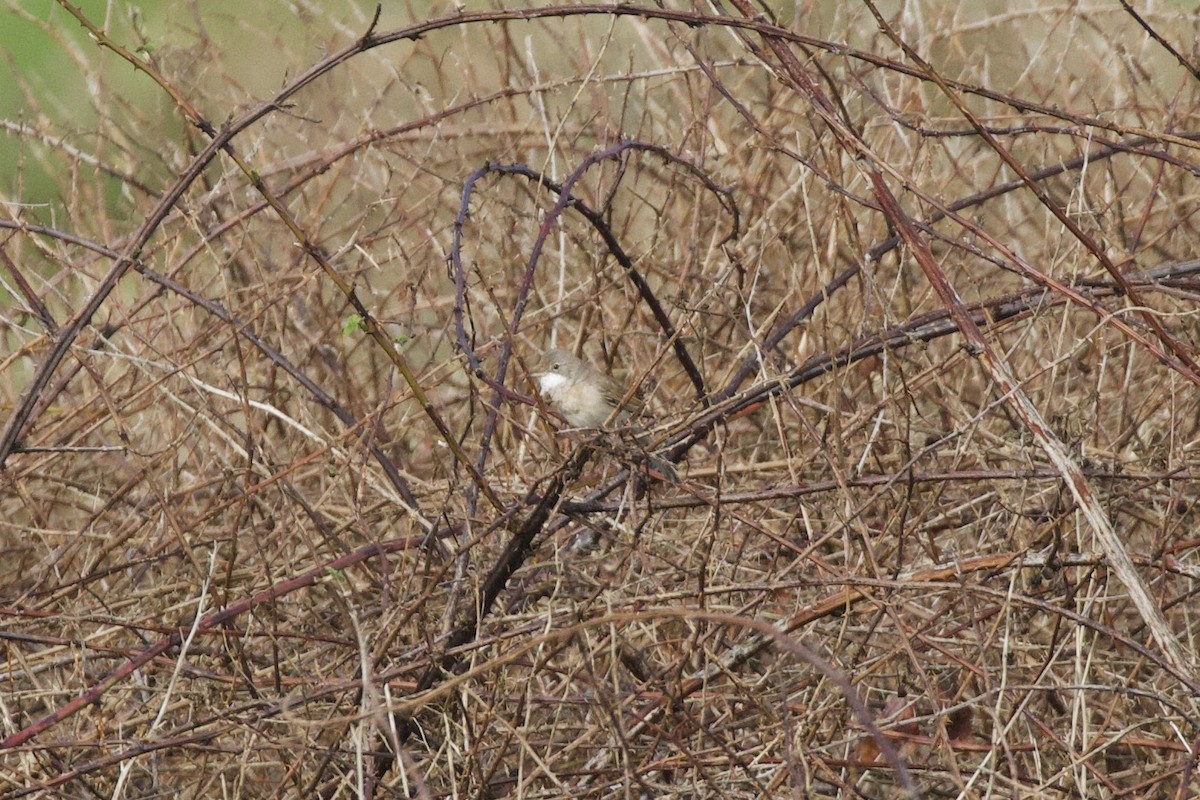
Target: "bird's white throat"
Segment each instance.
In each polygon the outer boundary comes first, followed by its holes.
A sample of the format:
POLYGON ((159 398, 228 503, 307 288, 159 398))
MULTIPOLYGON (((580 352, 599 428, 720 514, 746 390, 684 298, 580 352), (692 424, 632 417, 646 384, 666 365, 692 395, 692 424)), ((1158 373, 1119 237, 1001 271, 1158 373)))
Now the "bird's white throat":
POLYGON ((565 376, 557 372, 548 372, 540 375, 538 379, 541 390, 547 394, 552 394, 568 385, 569 381, 565 376))

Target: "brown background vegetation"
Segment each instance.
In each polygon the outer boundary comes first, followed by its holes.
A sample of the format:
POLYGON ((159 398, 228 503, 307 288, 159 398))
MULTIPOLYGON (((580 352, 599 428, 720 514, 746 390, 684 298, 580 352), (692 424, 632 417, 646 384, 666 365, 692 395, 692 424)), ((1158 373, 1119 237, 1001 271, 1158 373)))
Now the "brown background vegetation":
POLYGON ((55 43, 83 80, 58 83, 10 58, 17 108, 2 121, 3 432, 0 436, 0 795, 306 797, 1190 797, 1200 791, 1197 657, 1197 292, 1200 59, 1196 15, 1181 4, 1079 6, 827 3, 774 12, 734 2, 727 7, 576 6, 519 10, 373 8, 189 4, 145 19, 121 4, 81 15, 102 47, 88 42, 66 3, 45 15, 14 4, 0 13, 55 43), (539 352, 555 343, 648 390, 655 451, 678 462, 679 484, 657 480, 621 432, 569 435, 534 395, 539 352))

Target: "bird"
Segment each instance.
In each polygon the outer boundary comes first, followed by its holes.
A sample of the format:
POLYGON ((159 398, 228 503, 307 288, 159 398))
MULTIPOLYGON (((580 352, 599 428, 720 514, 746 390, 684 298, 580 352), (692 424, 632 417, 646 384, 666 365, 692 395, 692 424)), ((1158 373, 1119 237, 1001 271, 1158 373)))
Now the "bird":
MULTIPOLYGON (((547 400, 573 428, 603 428, 611 424, 624 426, 645 407, 645 399, 639 389, 629 393, 622 382, 601 372, 565 350, 554 347, 543 355, 544 371, 536 376, 540 390, 547 400)), ((643 462, 671 484, 680 482, 674 464, 646 450, 649 435, 643 430, 630 435, 631 447, 627 444, 615 449, 614 453, 623 460, 643 462)))
POLYGON ((600 428, 610 421, 620 424, 628 422, 632 411, 628 404, 617 411, 618 407, 627 394, 625 386, 618 380, 601 372, 565 350, 556 348, 547 351, 543 356, 544 371, 537 376, 540 390, 549 402, 566 420, 571 426, 579 428, 600 428))

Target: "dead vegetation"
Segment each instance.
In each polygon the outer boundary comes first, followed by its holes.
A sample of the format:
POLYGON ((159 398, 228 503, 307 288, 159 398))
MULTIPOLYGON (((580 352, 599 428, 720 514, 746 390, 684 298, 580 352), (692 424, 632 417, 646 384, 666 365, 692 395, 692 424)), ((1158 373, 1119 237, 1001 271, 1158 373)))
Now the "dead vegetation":
POLYGON ((45 18, 7 8, 9 21, 47 31, 88 79, 85 112, 45 97, 39 76, 8 62, 26 105, 0 132, 9 174, 0 225, 6 424, 0 438, 1 796, 124 797, 848 797, 1181 798, 1200 793, 1196 649, 1198 365, 1198 19, 1180 4, 1087 7, 1008 4, 1003 14, 933 2, 894 8, 825 3, 780 19, 735 0, 724 10, 598 5, 402 14, 196 4, 167 22, 88 19, 101 49, 79 38, 66 4, 45 18), (533 395, 537 355, 555 343, 648 389, 656 452, 679 463, 679 485, 649 478, 622 434, 568 435, 533 395))

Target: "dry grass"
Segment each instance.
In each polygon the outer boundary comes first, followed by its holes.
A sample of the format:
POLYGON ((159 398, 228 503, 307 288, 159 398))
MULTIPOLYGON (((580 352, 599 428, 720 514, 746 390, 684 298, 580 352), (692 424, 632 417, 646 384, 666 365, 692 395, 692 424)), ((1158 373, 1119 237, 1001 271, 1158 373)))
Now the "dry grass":
MULTIPOLYGON (((826 3, 774 24, 732 3, 724 19, 701 11, 455 12, 384 16, 369 39, 370 11, 333 18, 271 6, 222 13, 200 3, 170 22, 138 74, 116 52, 77 42, 69 15, 8 19, 45 28, 89 78, 88 112, 67 112, 18 72, 27 110, 2 129, 13 170, 0 225, 6 427, 0 442, 1 797, 869 797, 1184 798, 1200 793, 1196 612, 1200 370, 1196 363, 1200 81, 1119 6, 1013 4, 1001 15, 929 2, 883 11, 884 31, 864 5, 826 3), (569 437, 533 398, 537 354, 554 341, 650 387, 657 447, 680 463, 679 485, 645 478, 616 435, 569 437), (35 174, 49 174, 57 200, 25 205, 35 174), (189 108, 217 129, 184 125, 189 108), (579 205, 557 204, 564 182, 579 205)), ((1183 5, 1161 2, 1139 13, 1196 71, 1200 23, 1183 5)), ((136 49, 141 33, 115 15, 111 44, 136 49)))

